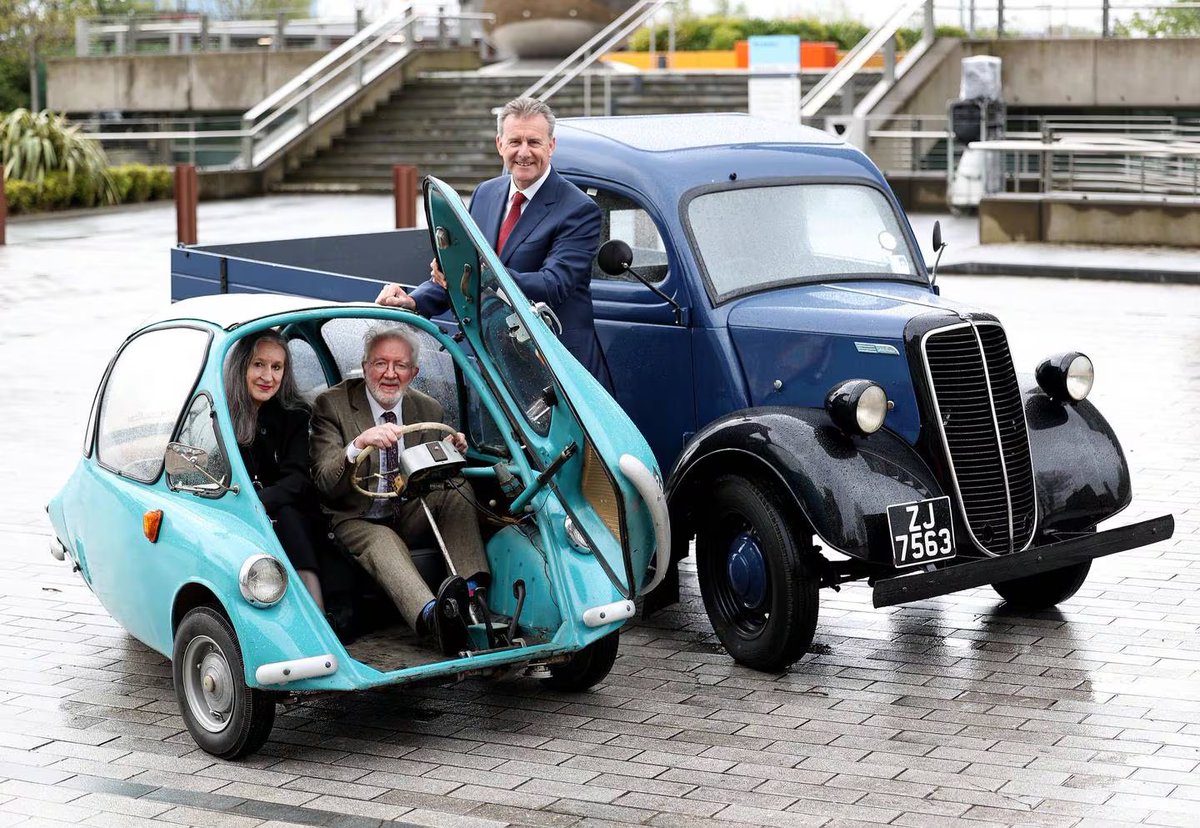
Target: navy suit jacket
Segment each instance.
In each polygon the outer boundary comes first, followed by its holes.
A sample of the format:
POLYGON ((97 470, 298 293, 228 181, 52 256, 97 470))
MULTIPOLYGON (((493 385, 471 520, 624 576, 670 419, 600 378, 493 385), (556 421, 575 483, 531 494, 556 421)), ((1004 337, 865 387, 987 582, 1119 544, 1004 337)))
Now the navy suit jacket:
MULTIPOLYGON (((612 383, 595 331, 590 283, 592 263, 598 249, 601 231, 601 211, 594 201, 551 168, 548 177, 524 208, 499 257, 526 296, 533 302, 545 302, 555 313, 562 325, 561 340, 571 354, 611 391, 612 383)), ((480 183, 471 201, 470 214, 494 249, 507 206, 510 178, 507 174, 480 183)), ((427 317, 443 313, 450 307, 446 290, 430 280, 419 285, 412 293, 418 312, 427 317)))

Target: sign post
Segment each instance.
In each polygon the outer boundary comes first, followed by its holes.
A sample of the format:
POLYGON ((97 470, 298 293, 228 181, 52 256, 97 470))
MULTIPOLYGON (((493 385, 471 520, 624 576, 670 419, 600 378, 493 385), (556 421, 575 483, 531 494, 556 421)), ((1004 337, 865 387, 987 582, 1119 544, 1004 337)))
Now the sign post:
POLYGON ((749 37, 749 115, 796 124, 801 123, 800 38, 794 35, 768 35, 749 37))

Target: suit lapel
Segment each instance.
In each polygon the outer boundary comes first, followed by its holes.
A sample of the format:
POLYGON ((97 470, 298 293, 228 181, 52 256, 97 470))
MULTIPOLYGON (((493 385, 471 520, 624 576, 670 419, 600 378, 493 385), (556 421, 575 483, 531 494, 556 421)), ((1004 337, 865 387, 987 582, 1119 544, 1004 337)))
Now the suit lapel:
MULTIPOLYGON (((376 425, 368 401, 365 381, 359 379, 357 383, 347 388, 349 404, 353 421, 357 430, 348 437, 352 439, 368 429, 376 425)), ((369 460, 371 474, 379 474, 380 456, 377 450, 369 460)))
POLYGON ((549 175, 530 202, 524 207, 517 223, 506 242, 501 257, 502 262, 507 266, 514 253, 534 229, 550 214, 553 204, 557 201, 560 180, 558 175, 552 168, 549 175))

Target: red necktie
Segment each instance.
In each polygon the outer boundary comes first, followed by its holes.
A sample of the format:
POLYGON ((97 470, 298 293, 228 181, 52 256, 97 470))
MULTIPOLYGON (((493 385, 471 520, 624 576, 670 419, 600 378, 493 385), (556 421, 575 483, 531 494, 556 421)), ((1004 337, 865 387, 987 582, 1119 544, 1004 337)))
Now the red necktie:
POLYGON ((497 253, 501 253, 510 234, 520 218, 522 205, 526 201, 526 197, 522 192, 518 191, 513 196, 511 206, 500 228, 497 245, 496 249, 497 253))

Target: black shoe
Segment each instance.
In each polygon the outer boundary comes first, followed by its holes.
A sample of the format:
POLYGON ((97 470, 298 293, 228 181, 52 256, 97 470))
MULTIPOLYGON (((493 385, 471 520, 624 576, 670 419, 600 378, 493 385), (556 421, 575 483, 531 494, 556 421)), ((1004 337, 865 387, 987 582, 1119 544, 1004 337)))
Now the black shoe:
POLYGON ((468 619, 464 612, 469 602, 468 588, 464 579, 458 576, 450 576, 443 581, 438 591, 434 617, 434 629, 440 650, 447 656, 457 657, 462 651, 470 649, 470 639, 467 627, 468 619))

